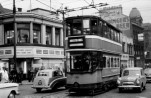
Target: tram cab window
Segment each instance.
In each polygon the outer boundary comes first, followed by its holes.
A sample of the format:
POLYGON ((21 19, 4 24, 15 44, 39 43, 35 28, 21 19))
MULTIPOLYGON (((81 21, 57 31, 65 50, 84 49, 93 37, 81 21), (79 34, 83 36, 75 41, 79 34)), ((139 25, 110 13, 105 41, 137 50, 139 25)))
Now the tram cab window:
POLYGON ((94 52, 87 51, 89 52, 78 52, 78 54, 76 53, 74 54, 73 52, 73 55, 71 54, 72 55, 70 59, 71 64, 70 68, 72 68, 69 70, 74 71, 78 71, 89 72, 99 69, 101 69, 106 66, 106 57, 102 57, 102 54, 100 52, 92 51, 94 52))
POLYGON ((83 34, 90 34, 90 19, 83 19, 83 34))

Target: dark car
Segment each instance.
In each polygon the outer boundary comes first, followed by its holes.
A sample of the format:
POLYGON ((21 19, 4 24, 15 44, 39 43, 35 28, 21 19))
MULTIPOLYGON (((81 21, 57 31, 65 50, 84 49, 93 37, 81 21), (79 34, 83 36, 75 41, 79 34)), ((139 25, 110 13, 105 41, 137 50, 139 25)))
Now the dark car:
POLYGON ((146 76, 147 82, 151 82, 151 68, 146 68, 144 71, 144 72, 146 76))
POLYGON ((61 70, 49 69, 44 69, 46 70, 42 70, 38 71, 38 72, 34 80, 32 88, 36 89, 37 92, 39 92, 43 89, 50 89, 55 90, 60 87, 66 86, 66 77, 64 76, 62 71, 61 70))

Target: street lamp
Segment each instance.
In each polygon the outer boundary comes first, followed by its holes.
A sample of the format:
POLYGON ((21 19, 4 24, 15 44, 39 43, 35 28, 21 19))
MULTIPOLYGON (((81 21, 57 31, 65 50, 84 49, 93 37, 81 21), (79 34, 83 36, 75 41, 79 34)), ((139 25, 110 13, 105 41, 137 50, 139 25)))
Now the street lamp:
POLYGON ((16 68, 16 30, 17 32, 16 27, 16 19, 15 21, 16 17, 16 13, 15 0, 13 0, 13 15, 14 29, 14 58, 13 56, 14 62, 13 61, 14 65, 14 68, 16 68))

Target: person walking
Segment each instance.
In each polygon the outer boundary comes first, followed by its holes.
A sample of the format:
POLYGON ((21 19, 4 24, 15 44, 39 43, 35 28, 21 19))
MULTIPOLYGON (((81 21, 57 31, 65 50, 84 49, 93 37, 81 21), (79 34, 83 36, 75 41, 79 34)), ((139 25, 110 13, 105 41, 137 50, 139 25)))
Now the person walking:
POLYGON ((18 74, 18 83, 22 84, 23 75, 23 71, 22 68, 20 68, 18 74))
POLYGON ((28 70, 28 82, 31 82, 32 78, 31 70, 29 68, 28 70))
POLYGON ((9 82, 8 72, 7 71, 5 67, 3 67, 1 72, 2 74, 1 78, 1 82, 6 83, 4 82, 9 82))
POLYGON ((18 74, 16 69, 14 67, 10 73, 11 77, 11 82, 17 83, 17 76, 18 74))

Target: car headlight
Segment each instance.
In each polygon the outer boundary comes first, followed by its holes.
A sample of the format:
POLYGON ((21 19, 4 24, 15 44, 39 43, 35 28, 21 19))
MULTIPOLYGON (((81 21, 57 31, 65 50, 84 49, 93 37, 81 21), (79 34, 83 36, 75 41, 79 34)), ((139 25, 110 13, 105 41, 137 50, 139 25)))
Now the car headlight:
POLYGON ((136 79, 136 84, 139 85, 140 84, 140 80, 138 79, 136 79))
POLYGON ((118 78, 117 80, 117 84, 120 85, 121 83, 121 78, 118 78))

